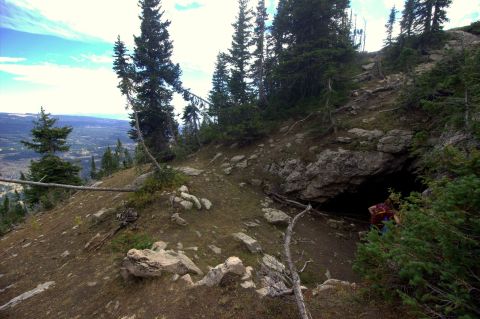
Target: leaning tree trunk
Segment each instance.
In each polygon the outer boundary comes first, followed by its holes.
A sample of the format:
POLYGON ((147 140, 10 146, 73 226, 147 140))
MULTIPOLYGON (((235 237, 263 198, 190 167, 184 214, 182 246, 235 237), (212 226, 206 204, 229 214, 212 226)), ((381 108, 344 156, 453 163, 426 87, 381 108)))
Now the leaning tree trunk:
POLYGON ((137 189, 129 188, 104 188, 84 186, 68 185, 64 184, 50 183, 46 183, 30 181, 14 179, 5 178, 0 176, 0 182, 3 182, 19 184, 35 186, 44 187, 69 189, 83 191, 91 191, 114 192, 135 192, 137 189))
POLYGON ((135 105, 132 100, 129 93, 127 93, 127 100, 131 107, 134 113, 135 121, 135 127, 137 131, 137 137, 145 152, 153 164, 154 164, 160 173, 163 170, 161 166, 156 159, 151 153, 146 145, 143 135, 140 128, 139 121, 138 113, 136 109, 135 105))

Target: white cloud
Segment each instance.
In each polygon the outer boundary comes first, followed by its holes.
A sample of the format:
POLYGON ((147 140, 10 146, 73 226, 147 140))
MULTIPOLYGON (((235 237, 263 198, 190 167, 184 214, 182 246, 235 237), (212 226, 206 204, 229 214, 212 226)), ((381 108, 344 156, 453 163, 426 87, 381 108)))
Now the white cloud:
POLYGON ((16 63, 21 62, 26 60, 25 58, 13 57, 1 57, 0 55, 0 63, 16 63))
POLYGON ((35 89, 30 89, 26 92, 14 90, 7 91, 0 88, 0 111, 5 112, 17 111, 22 112, 37 112, 42 104, 50 112, 58 114, 79 113, 107 113, 116 114, 125 113, 124 107, 125 103, 116 87, 117 81, 115 74, 109 68, 87 69, 63 66, 52 64, 26 65, 15 64, 0 64, 0 71, 14 75, 15 80, 27 82, 36 85, 35 89))

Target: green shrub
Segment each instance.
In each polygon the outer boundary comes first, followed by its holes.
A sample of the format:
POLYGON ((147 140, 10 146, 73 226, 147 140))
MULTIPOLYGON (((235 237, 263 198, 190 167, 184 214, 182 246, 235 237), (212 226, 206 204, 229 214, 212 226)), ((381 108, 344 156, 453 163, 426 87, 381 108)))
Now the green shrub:
POLYGON ((144 208, 159 198, 159 193, 164 190, 169 189, 173 189, 179 187, 187 181, 186 176, 170 168, 164 167, 161 172, 156 172, 149 177, 147 179, 141 189, 137 191, 129 196, 128 205, 135 208, 140 209, 144 208))
POLYGON ((480 283, 480 169, 478 154, 471 156, 448 150, 443 160, 438 161, 438 168, 445 172, 449 171, 448 177, 430 182, 431 195, 425 196, 414 193, 402 203, 402 207, 399 213, 402 221, 400 225, 395 226, 392 221, 387 223, 388 232, 381 234, 376 230, 369 231, 367 242, 359 245, 354 267, 371 285, 372 289, 389 299, 400 297, 403 302, 422 315, 441 318, 476 318, 480 311, 479 297, 480 283))
POLYGON ((131 231, 126 231, 113 239, 111 243, 111 247, 114 252, 120 252, 124 253, 131 249, 147 249, 151 248, 154 242, 151 236, 145 233, 135 233, 131 231))

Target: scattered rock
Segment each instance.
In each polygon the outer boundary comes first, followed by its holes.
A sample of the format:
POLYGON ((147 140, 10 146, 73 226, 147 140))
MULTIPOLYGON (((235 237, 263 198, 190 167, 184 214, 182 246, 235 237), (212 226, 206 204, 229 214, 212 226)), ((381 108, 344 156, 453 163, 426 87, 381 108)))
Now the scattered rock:
POLYGON ((257 154, 253 154, 247 159, 250 160, 254 160, 258 159, 258 155, 257 154))
POLYGON ((98 233, 88 241, 84 247, 84 249, 88 249, 93 243, 101 239, 101 237, 100 233, 98 233))
POLYGON ((273 256, 266 254, 262 257, 262 263, 268 268, 275 271, 280 273, 284 273, 286 268, 284 264, 279 261, 273 256))
POLYGON ((178 190, 178 192, 183 193, 181 192, 186 193, 188 194, 189 192, 189 190, 187 186, 186 185, 182 185, 178 190))
POLYGON ((211 201, 205 198, 201 198, 200 200, 202 205, 204 206, 206 210, 210 210, 212 208, 212 204, 211 201))
POLYGON ((97 282, 95 281, 91 282, 87 282, 87 286, 89 287, 93 287, 97 285, 97 282))
POLYGON ((327 279, 323 284, 317 285, 317 287, 312 290, 312 295, 315 296, 322 292, 323 291, 342 288, 354 289, 356 288, 356 284, 355 283, 351 283, 347 281, 343 281, 335 279, 327 279))
POLYGON ((209 270, 209 272, 204 277, 194 285, 197 286, 205 285, 211 287, 221 284, 223 278, 228 274, 232 274, 237 275, 240 277, 244 275, 246 271, 246 269, 241 260, 237 257, 229 257, 224 263, 220 264, 213 268, 209 270))
POLYGON ((235 163, 234 164, 239 162, 245 159, 246 156, 244 155, 239 155, 232 157, 230 161, 231 163, 235 163))
POLYGON ((271 296, 275 296, 279 293, 282 293, 288 290, 288 289, 285 284, 280 278, 276 278, 274 279, 269 276, 266 276, 261 279, 261 282, 262 288, 255 291, 262 297, 271 296))
POLYGON ((263 208, 262 210, 264 213, 264 217, 267 221, 268 223, 278 225, 287 225, 289 224, 291 220, 290 216, 289 216, 283 212, 283 211, 271 208, 263 208))
POLYGON ((242 169, 244 169, 248 167, 248 162, 249 161, 245 160, 243 161, 242 161, 236 164, 236 167, 242 169))
POLYGON ((208 248, 214 252, 216 254, 221 254, 222 251, 221 248, 218 247, 214 245, 208 245, 208 248))
POLYGON ((127 275, 132 275, 138 277, 159 277, 164 271, 176 274, 183 275, 189 273, 193 273, 203 275, 203 272, 194 264, 192 260, 182 253, 171 250, 163 250, 155 251, 148 249, 141 250, 131 249, 128 252, 123 262, 122 274, 127 275))
POLYGON ((258 241, 251 237, 243 233, 240 232, 238 233, 231 234, 235 239, 244 243, 250 252, 255 253, 259 253, 263 250, 258 242, 258 241))
POLYGON ((256 288, 256 286, 254 282, 250 280, 249 281, 245 281, 239 285, 242 285, 240 286, 246 289, 251 288, 256 288))
POLYGON ((189 167, 179 167, 175 169, 178 171, 179 171, 184 174, 188 176, 197 176, 203 173, 205 171, 189 167))
POLYGON ((196 196, 186 193, 182 192, 180 196, 184 199, 188 201, 193 202, 198 210, 199 210, 203 207, 202 206, 200 202, 196 196))
POLYGON ((211 164, 216 161, 216 160, 222 156, 223 156, 223 153, 220 152, 218 153, 210 160, 209 164, 211 164))
POLYGON ((26 292, 12 299, 8 302, 0 307, 0 311, 6 310, 7 309, 12 308, 21 302, 30 298, 48 289, 56 283, 53 280, 42 284, 39 284, 36 288, 26 292))
POLYGON ((194 283, 190 275, 191 274, 186 274, 180 277, 180 281, 185 284, 188 288, 194 287, 194 283))
POLYGON ((67 250, 65 251, 61 254, 62 259, 63 258, 68 257, 70 254, 71 253, 67 250))
POLYGON ((367 130, 359 128, 355 128, 351 129, 347 132, 361 138, 365 138, 369 140, 371 140, 379 138, 383 136, 384 134, 385 133, 381 131, 376 129, 374 130, 367 130))
POLYGON ((337 137, 336 140, 336 142, 340 143, 347 144, 352 142, 352 139, 349 137, 337 137))
POLYGON ((247 227, 252 228, 261 226, 258 223, 254 222, 244 222, 243 224, 247 227))
POLYGON ((193 203, 189 201, 183 200, 178 203, 182 206, 183 209, 187 210, 191 210, 193 207, 193 203))
POLYGON ((153 244, 151 249, 156 252, 163 250, 165 250, 168 244, 169 243, 167 243, 163 241, 158 241, 153 244))
POLYGON ((93 219, 98 222, 101 221, 102 217, 105 213, 109 211, 108 209, 104 208, 102 208, 102 209, 92 215, 93 219))
POLYGON ((380 139, 376 149, 381 152, 394 154, 399 153, 406 151, 411 144, 413 137, 413 132, 409 131, 401 130, 390 130, 384 137, 380 139))
POLYGON ((228 167, 223 170, 223 171, 225 175, 230 175, 232 171, 232 167, 228 167))

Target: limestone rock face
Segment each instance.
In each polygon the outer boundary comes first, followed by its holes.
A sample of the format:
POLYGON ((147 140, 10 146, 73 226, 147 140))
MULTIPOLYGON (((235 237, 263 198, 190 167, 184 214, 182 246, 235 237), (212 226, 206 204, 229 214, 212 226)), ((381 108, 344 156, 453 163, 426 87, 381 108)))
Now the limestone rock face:
POLYGON ((413 132, 409 131, 401 130, 390 130, 384 137, 380 139, 377 145, 377 150, 381 152, 394 154, 399 153, 406 151, 411 144, 413 137, 413 132))
POLYGON ((278 225, 287 225, 290 223, 291 219, 287 214, 280 210, 275 209, 271 208, 263 208, 262 210, 264 213, 264 217, 267 221, 268 223, 278 225))
POLYGON ((187 256, 180 252, 176 252, 172 250, 157 249, 157 251, 148 249, 142 250, 133 249, 129 250, 126 257, 123 262, 123 268, 129 274, 138 277, 154 277, 161 276, 163 272, 168 272, 181 275, 184 275, 188 273, 203 275, 203 273, 187 256))
POLYGON ((288 159, 284 161, 270 164, 265 167, 268 172, 278 176, 283 180, 280 186, 283 192, 297 197, 301 199, 321 203, 344 192, 351 192, 357 190, 360 185, 373 177, 400 171, 404 166, 408 155, 399 151, 409 146, 412 135, 404 131, 393 130, 380 139, 378 149, 382 151, 362 151, 338 149, 339 150, 325 150, 319 153, 314 162, 306 163, 299 159, 288 159))
POLYGON ((251 253, 258 253, 262 251, 262 249, 258 241, 251 237, 243 233, 239 232, 240 233, 235 233, 232 235, 235 239, 244 243, 251 253))

